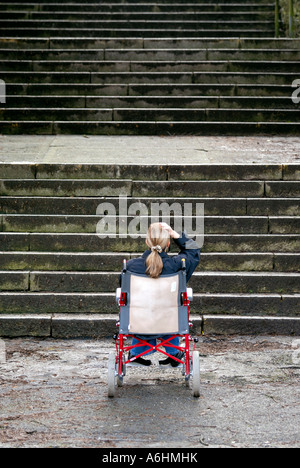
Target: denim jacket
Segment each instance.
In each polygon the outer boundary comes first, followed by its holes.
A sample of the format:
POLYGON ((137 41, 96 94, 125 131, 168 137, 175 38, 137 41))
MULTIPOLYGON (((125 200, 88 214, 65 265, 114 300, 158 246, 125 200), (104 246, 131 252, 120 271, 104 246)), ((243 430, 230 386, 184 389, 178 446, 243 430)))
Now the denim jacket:
MULTIPOLYGON (((180 252, 176 255, 170 255, 165 252, 159 254, 163 262, 163 268, 161 276, 175 273, 181 269, 181 259, 185 257, 186 263, 186 275, 187 281, 189 280, 199 263, 200 259, 200 249, 196 242, 188 237, 184 231, 179 238, 173 240, 180 250, 180 252)), ((146 260, 151 251, 152 250, 146 250, 141 257, 135 258, 128 261, 127 266, 128 271, 140 274, 145 274, 146 270, 146 260)))

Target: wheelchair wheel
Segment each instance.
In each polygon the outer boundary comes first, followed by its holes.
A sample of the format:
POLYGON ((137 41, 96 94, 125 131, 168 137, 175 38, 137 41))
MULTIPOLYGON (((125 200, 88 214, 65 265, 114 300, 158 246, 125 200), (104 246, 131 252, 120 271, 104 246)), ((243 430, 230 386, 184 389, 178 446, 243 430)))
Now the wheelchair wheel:
POLYGON ((112 352, 109 354, 108 365, 108 397, 114 397, 115 395, 115 356, 114 352, 112 352))
POLYGON ((199 352, 194 350, 193 355, 193 373, 192 386, 193 396, 196 397, 200 397, 200 363, 199 352))

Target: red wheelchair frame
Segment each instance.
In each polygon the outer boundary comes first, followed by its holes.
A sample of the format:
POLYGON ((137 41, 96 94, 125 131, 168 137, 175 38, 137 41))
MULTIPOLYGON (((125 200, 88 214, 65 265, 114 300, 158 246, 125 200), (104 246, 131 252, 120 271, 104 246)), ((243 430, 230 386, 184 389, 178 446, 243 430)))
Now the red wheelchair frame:
MULTIPOLYGON (((188 387, 190 384, 190 377, 193 376, 193 383, 192 387, 194 397, 200 397, 200 373, 199 354, 195 348, 199 338, 193 338, 187 333, 181 334, 179 333, 170 335, 166 338, 158 336, 156 345, 152 345, 145 339, 129 333, 118 333, 113 336, 115 341, 116 353, 110 353, 109 357, 108 376, 108 396, 112 398, 115 394, 115 376, 117 379, 117 386, 123 386, 123 379, 126 374, 126 366, 138 358, 152 351, 156 351, 182 364, 182 373, 185 377, 185 382, 188 387), (132 349, 147 345, 147 349, 139 354, 127 359, 124 355, 132 349), (184 353, 181 360, 160 348, 162 347, 172 347, 184 353), (175 346, 168 343, 175 337, 181 338, 184 342, 182 346, 175 346), (124 345, 128 338, 134 338, 139 342, 134 345, 124 345), (194 345, 192 350, 190 350, 190 342, 194 340, 194 345)), ((189 319, 189 313, 190 301, 187 290, 181 293, 181 304, 186 308, 189 328, 193 326, 189 319)), ((119 315, 121 318, 122 309, 126 304, 126 294, 121 291, 118 301, 119 309, 119 315)), ((123 262, 123 272, 126 271, 126 259, 123 262)), ((182 267, 185 271, 185 261, 183 258, 182 267)), ((115 325, 120 326, 119 320, 115 325)))

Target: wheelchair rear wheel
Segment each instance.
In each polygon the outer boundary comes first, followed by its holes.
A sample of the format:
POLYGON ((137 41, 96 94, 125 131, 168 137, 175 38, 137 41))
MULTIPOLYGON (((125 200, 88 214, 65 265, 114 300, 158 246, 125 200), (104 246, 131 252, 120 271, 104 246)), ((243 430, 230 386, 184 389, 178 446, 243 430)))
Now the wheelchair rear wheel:
POLYGON ((114 397, 115 395, 115 366, 116 364, 114 351, 109 354, 108 365, 108 381, 107 379, 108 385, 108 397, 114 397))
POLYGON ((194 350, 193 355, 193 373, 192 386, 193 396, 196 397, 200 397, 200 363, 199 352, 194 350))

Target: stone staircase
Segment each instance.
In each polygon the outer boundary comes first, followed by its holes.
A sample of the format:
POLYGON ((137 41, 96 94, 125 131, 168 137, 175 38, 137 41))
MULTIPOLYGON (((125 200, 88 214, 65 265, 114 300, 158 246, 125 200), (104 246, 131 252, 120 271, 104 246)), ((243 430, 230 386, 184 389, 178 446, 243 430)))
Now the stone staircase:
POLYGON ((292 102, 292 84, 300 75, 300 40, 274 39, 274 4, 268 0, 229 0, 167 1, 151 2, 143 0, 105 2, 77 0, 42 0, 27 2, 14 0, 0 3, 0 56, 1 62, 0 77, 6 84, 6 102, 0 109, 0 132, 4 134, 128 134, 189 135, 230 134, 234 135, 255 134, 299 135, 299 105, 292 102))
POLYGON ((200 265, 189 283, 194 290, 191 312, 195 333, 275 333, 300 334, 300 227, 299 223, 300 177, 300 165, 168 165, 50 164, 2 163, 0 186, 0 249, 1 253, 0 290, 0 336, 20 336, 25 335, 58 337, 107 336, 114 333, 118 310, 114 299, 123 258, 133 258, 144 250, 144 238, 99 238, 96 231, 99 220, 103 218, 97 208, 102 202, 111 203, 119 214, 120 193, 127 198, 127 207, 136 202, 143 203, 150 215, 151 203, 170 203, 191 204, 194 211, 197 203, 204 203, 205 223, 205 235, 200 265))

